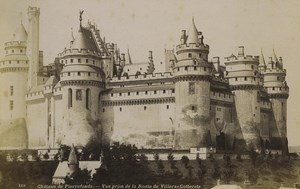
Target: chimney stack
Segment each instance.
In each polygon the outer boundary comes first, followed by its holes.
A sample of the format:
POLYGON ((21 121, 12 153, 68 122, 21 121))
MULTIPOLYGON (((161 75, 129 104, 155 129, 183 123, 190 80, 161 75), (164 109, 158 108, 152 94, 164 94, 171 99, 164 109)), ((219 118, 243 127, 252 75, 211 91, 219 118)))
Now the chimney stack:
POLYGON ((243 57, 244 55, 244 46, 239 46, 238 49, 238 56, 243 57))

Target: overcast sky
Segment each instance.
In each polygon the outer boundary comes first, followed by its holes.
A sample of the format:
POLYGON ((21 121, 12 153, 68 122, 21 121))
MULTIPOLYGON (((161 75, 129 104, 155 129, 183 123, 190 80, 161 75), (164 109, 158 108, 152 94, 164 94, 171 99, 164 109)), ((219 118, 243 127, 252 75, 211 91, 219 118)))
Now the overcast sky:
MULTIPOLYGON (((290 96, 288 102, 288 136, 290 145, 300 145, 300 99, 300 78, 299 74, 300 42, 300 1, 296 0, 254 0, 250 1, 236 0, 212 1, 190 0, 186 1, 180 0, 113 0, 44 0, 35 3, 41 8, 40 23, 40 49, 44 51, 44 63, 51 63, 56 56, 68 43, 71 37, 71 27, 76 35, 79 25, 79 9, 84 10, 83 17, 83 25, 89 20, 97 25, 101 32, 101 36, 106 38, 107 42, 117 43, 121 51, 126 52, 129 47, 133 62, 141 62, 147 60, 149 50, 153 51, 154 59, 157 64, 164 60, 164 48, 170 49, 178 44, 181 30, 189 28, 193 15, 198 30, 203 32, 205 43, 210 44, 210 59, 215 56, 220 56, 223 63, 225 57, 236 52, 238 46, 244 45, 246 54, 253 55, 259 55, 262 48, 266 61, 271 54, 274 47, 278 57, 282 56, 288 74, 287 81, 290 88, 290 96)), ((21 19, 27 28, 27 6, 33 2, 14 0, 0 0, 0 37, 1 49, 3 49, 3 43, 10 40, 21 19)), ((3 57, 3 50, 0 54, 3 57)), ((157 70, 161 70, 159 66, 157 70)))

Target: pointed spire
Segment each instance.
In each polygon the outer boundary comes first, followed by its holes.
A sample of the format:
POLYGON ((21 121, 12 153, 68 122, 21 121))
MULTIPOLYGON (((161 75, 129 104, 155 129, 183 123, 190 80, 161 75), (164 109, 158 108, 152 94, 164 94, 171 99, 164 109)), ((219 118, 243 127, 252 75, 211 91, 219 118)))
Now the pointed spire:
POLYGON ((194 20, 194 16, 192 19, 192 24, 189 29, 187 40, 186 44, 187 42, 187 44, 192 43, 199 45, 198 35, 198 31, 195 25, 194 20))
POLYGON ((266 67, 265 61, 263 53, 263 51, 261 48, 261 53, 259 57, 259 67, 265 69, 266 67))
POLYGON ((74 145, 72 143, 71 149, 68 160, 68 164, 71 165, 77 165, 78 163, 77 157, 76 154, 74 145))
POLYGON ((23 24, 21 20, 21 22, 20 25, 16 33, 16 34, 13 35, 13 41, 25 41, 26 43, 27 39, 27 35, 28 36, 23 24))
POLYGON ((129 47, 127 50, 128 58, 129 65, 130 64, 132 64, 131 55, 130 57, 129 47))
POLYGON ((274 49, 273 47, 273 53, 274 61, 275 63, 279 62, 274 49))

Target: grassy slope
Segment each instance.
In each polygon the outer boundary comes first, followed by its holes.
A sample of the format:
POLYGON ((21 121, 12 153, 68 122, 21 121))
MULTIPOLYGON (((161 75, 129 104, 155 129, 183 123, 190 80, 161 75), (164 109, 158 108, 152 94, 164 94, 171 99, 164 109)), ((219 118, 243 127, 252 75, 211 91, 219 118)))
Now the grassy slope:
MULTIPOLYGON (((231 183, 237 184, 243 187, 243 182, 245 178, 245 174, 246 170, 252 170, 258 174, 258 178, 255 186, 261 186, 261 188, 278 189, 282 182, 286 186, 291 186, 299 180, 298 174, 299 172, 300 160, 293 160, 287 163, 280 163, 277 161, 266 163, 261 163, 258 165, 254 166, 250 160, 244 160, 240 162, 236 160, 231 160, 231 164, 233 165, 233 169, 236 175, 231 183)), ((182 179, 175 181, 178 183, 193 183, 198 184, 199 182, 197 174, 198 168, 198 163, 195 161, 190 161, 188 165, 192 167, 192 180, 189 176, 188 171, 180 161, 177 161, 176 166, 182 174, 182 179)), ((216 185, 217 179, 212 178, 213 172, 213 162, 209 160, 206 160, 201 162, 206 166, 207 170, 204 180, 207 187, 216 185)), ((155 162, 150 162, 149 167, 155 172, 159 171, 155 162)), ((163 163, 166 171, 172 172, 169 162, 165 161, 163 163)), ((223 160, 216 160, 221 170, 225 162, 223 160)))

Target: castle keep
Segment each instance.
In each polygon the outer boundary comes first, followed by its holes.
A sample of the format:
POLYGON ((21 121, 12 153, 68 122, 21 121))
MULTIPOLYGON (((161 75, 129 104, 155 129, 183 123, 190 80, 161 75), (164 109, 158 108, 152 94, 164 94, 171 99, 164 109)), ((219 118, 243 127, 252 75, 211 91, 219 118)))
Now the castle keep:
POLYGON ((152 50, 145 62, 132 62, 128 51, 127 56, 118 49, 116 44, 106 42, 95 25, 89 23, 84 26, 80 13, 80 23, 75 36, 70 35, 70 41, 52 62, 46 65, 43 64, 43 52, 39 50, 39 21, 40 9, 36 7, 28 7, 29 23, 28 30, 21 24, 17 33, 13 35, 13 39, 5 44, 5 56, 0 63, 0 148, 55 148, 62 144, 80 146, 108 144, 115 141, 133 144, 140 148, 160 148, 189 149, 193 147, 214 147, 218 150, 239 150, 252 147, 257 150, 268 149, 277 149, 287 153, 287 101, 289 89, 285 80, 286 74, 281 57, 277 58, 274 51, 274 56, 266 62, 262 53, 258 56, 250 56, 245 54, 243 46, 239 47, 238 52, 225 58, 225 62, 221 64, 219 57, 209 57, 210 46, 205 43, 204 36, 197 28, 193 20, 188 31, 183 30, 177 46, 171 50, 165 50, 165 73, 156 73, 152 50))

